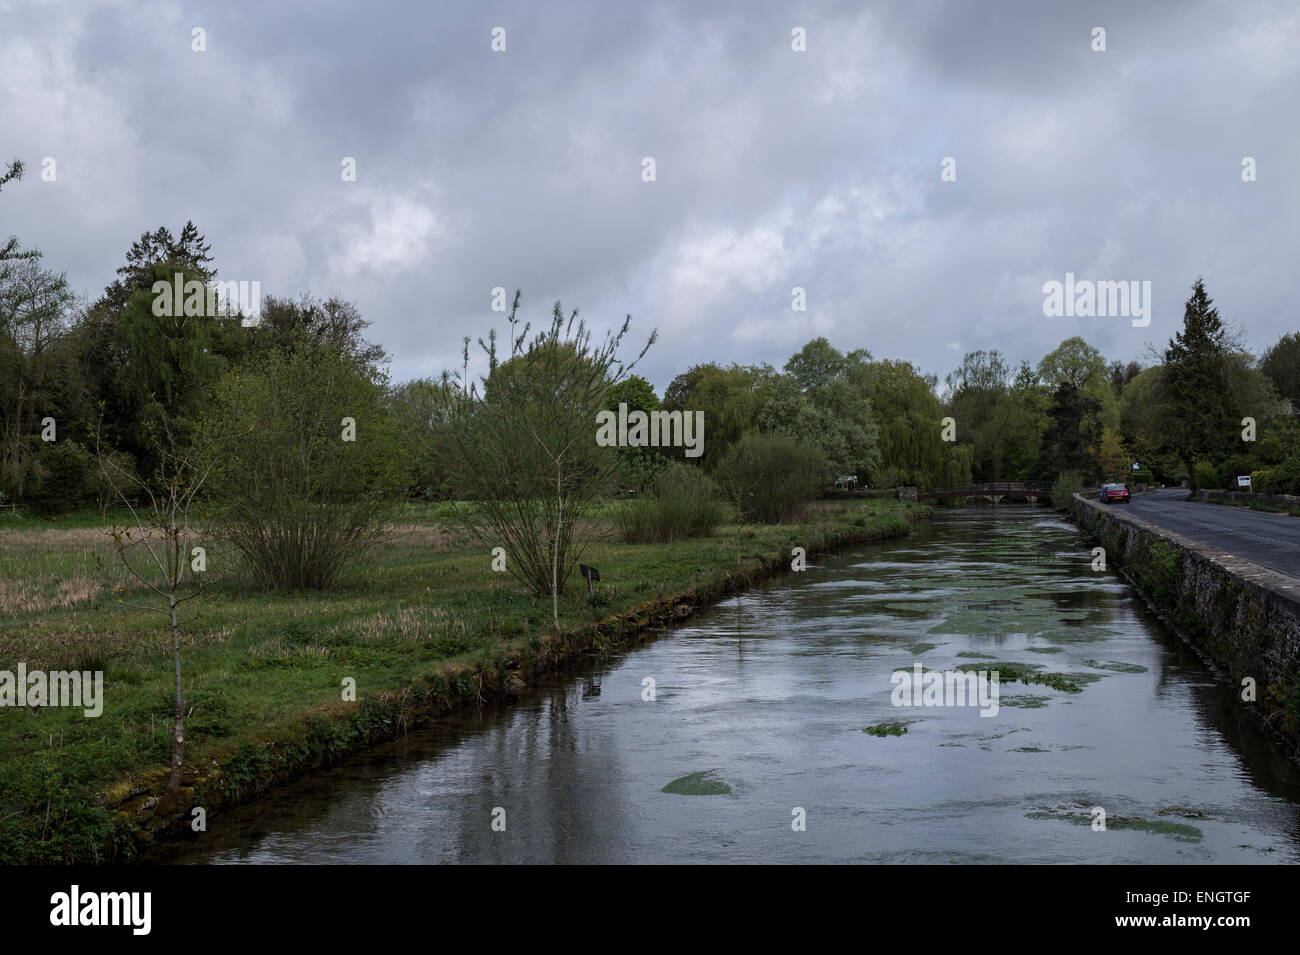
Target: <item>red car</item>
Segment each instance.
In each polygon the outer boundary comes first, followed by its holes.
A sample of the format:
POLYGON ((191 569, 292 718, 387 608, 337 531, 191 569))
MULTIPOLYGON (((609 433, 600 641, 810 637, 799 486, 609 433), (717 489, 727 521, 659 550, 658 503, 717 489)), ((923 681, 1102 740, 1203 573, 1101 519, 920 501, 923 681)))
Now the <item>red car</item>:
POLYGON ((1115 501, 1120 501, 1128 504, 1130 500, 1129 490, 1125 484, 1105 484, 1101 487, 1100 494, 1100 501, 1103 503, 1109 503, 1115 501))

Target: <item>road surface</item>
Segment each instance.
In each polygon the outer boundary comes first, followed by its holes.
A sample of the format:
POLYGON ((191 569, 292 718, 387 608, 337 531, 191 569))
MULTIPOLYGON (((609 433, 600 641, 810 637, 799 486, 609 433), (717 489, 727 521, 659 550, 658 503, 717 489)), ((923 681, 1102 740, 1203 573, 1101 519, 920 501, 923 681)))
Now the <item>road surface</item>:
POLYGON ((1256 511, 1240 506, 1220 505, 1188 501, 1188 492, 1183 489, 1169 489, 1133 495, 1131 504, 1108 504, 1165 529, 1277 571, 1300 578, 1300 519, 1289 515, 1256 511))

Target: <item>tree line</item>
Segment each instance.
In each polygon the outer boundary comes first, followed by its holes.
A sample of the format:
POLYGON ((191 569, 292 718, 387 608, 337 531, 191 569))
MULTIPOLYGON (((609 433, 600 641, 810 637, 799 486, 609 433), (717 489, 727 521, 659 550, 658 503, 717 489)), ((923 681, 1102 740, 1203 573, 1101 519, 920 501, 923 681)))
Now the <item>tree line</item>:
MULTIPOLYGON (((163 226, 132 243, 114 280, 92 301, 77 300, 64 274, 45 267, 43 255, 11 238, 0 247, 0 494, 5 502, 44 512, 110 500, 103 461, 147 481, 162 463, 158 436, 164 430, 183 444, 215 428, 244 435, 226 450, 253 477, 274 443, 292 441, 297 427, 338 428, 340 419, 368 412, 364 450, 328 461, 339 495, 454 498, 488 493, 449 453, 468 400, 491 403, 492 392, 541 395, 574 370, 574 342, 558 334, 529 357, 526 327, 512 323, 510 353, 497 362, 494 339, 484 344, 492 364, 479 389, 469 387, 469 340, 462 370, 394 384, 383 347, 365 338, 369 324, 353 304, 337 298, 267 296, 254 325, 246 315, 155 315, 155 282, 216 280, 210 245, 189 221, 176 233, 163 226)), ((1130 478, 1136 463, 1138 480, 1226 487, 1237 474, 1255 473, 1263 488, 1300 492, 1300 428, 1285 401, 1300 396, 1300 334, 1287 334, 1258 357, 1244 349, 1242 331, 1222 319, 1199 278, 1185 305, 1183 328, 1144 363, 1110 361, 1079 337, 1068 338, 1038 362, 1012 366, 998 350, 970 352, 942 381, 904 361, 876 358, 864 348, 842 353, 824 338, 812 339, 778 369, 768 364, 698 363, 675 376, 660 396, 645 378, 630 373, 587 380, 582 400, 610 410, 705 412, 704 454, 685 463, 714 477, 766 448, 795 463, 816 486, 853 474, 862 486, 946 486, 972 481, 1048 480, 1075 471, 1085 483, 1130 478)), ((619 447, 607 493, 647 493, 680 448, 619 447)), ((283 474, 267 475, 265 494, 295 494, 283 474)), ((612 372, 617 362, 587 358, 584 368, 612 372)), ((17 162, 0 177, 0 189, 23 174, 17 162)))

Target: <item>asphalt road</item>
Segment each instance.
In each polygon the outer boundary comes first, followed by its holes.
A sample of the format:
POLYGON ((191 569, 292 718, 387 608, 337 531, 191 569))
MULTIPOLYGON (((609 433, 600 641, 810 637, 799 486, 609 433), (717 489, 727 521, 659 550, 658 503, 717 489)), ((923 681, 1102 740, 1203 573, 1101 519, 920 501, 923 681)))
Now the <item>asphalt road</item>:
POLYGON ((1133 495, 1131 503, 1107 505, 1128 510, 1135 516, 1173 532, 1277 571, 1300 578, 1300 517, 1255 511, 1246 507, 1200 503, 1187 500, 1188 492, 1181 488, 1133 495))

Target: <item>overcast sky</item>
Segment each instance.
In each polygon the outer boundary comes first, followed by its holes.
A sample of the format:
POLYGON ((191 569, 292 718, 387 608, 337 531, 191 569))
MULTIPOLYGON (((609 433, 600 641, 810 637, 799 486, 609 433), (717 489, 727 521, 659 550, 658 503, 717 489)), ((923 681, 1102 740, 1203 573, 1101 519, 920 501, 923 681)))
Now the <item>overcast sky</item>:
POLYGON ((357 303, 400 380, 459 366, 460 339, 505 324, 490 308, 493 287, 522 288, 525 317, 544 322, 557 298, 603 330, 630 313, 636 343, 657 326, 661 337, 640 368, 658 388, 697 361, 782 363, 808 339, 824 334, 838 347, 909 360, 942 378, 968 350, 991 349, 1035 361, 1067 336, 1080 334, 1110 358, 1141 358, 1147 342, 1162 344, 1181 323, 1182 305, 1197 275, 1256 352, 1300 325, 1295 288, 1300 167, 1300 6, 1293 1, 1200 3, 898 2, 587 2, 333 3, 250 0, 192 3, 0 0, 0 160, 23 158, 29 174, 0 194, 0 234, 15 233, 84 293, 99 294, 140 233, 193 220, 209 241, 222 279, 260 280, 265 295, 336 294, 357 303), (1122 317, 1045 318, 1043 283, 1077 279, 1151 281, 1153 313, 1145 329, 1122 317), (806 288, 807 311, 791 310, 793 287, 806 288), (1255 158, 1257 181, 1242 182, 1242 158, 1255 158), (342 158, 356 158, 356 182, 342 181, 342 158), (956 160, 956 181, 940 180, 944 157, 956 160), (493 28, 505 28, 505 52, 493 52, 493 28), (806 52, 791 49, 794 28, 806 31, 806 52), (1106 52, 1094 52, 1093 27, 1104 27, 1106 52), (55 159, 55 181, 42 181, 43 158, 55 159), (643 158, 654 157, 656 180, 643 181, 643 158), (206 51, 194 51, 194 28, 205 30, 206 51))

